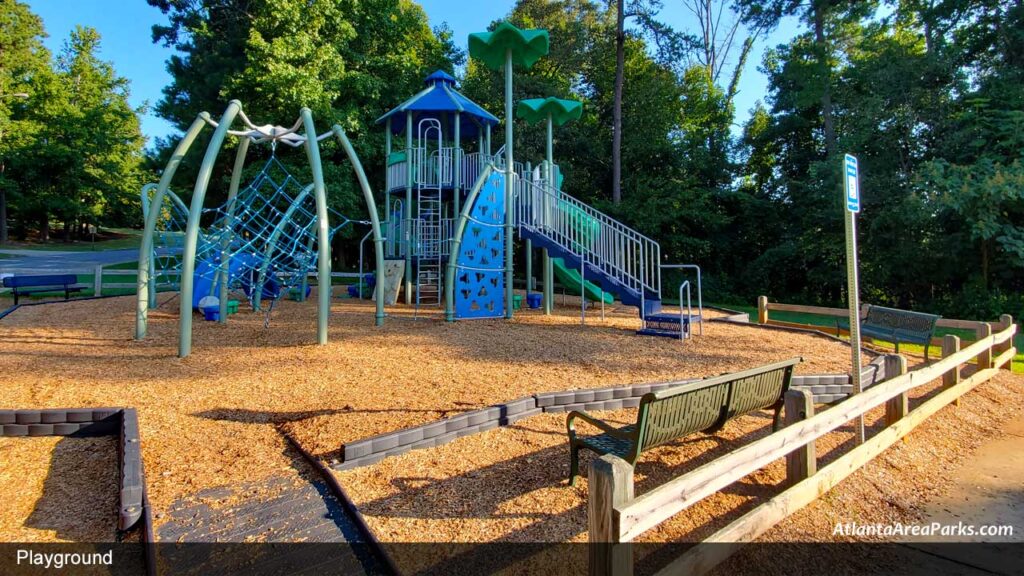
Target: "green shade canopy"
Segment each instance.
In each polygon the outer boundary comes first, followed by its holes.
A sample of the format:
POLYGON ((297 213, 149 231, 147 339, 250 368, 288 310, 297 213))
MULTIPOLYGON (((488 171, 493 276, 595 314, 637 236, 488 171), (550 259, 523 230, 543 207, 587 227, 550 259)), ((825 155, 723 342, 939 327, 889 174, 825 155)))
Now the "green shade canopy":
POLYGON ((506 51, 511 49, 513 64, 530 68, 540 58, 548 54, 549 48, 549 35, 547 30, 538 29, 528 30, 522 30, 507 22, 500 22, 492 32, 471 33, 469 37, 469 52, 472 57, 479 59, 488 67, 494 70, 501 70, 505 63, 506 51))
POLYGON ((578 101, 549 97, 521 100, 518 105, 516 116, 530 123, 534 123, 546 120, 550 114, 553 125, 559 126, 580 118, 582 114, 582 103, 578 101))

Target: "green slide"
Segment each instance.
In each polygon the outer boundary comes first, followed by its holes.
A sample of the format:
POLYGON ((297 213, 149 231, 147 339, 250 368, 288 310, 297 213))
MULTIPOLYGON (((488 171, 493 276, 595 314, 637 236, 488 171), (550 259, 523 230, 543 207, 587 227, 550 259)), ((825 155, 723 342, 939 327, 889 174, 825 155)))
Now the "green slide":
MULTIPOLYGON (((563 258, 551 258, 552 265, 555 276, 566 288, 566 292, 573 295, 578 295, 582 279, 578 270, 566 267, 563 258)), ((608 292, 603 292, 599 286, 589 281, 585 281, 583 284, 587 299, 591 301, 601 301, 602 295, 606 304, 614 304, 614 296, 608 292)))

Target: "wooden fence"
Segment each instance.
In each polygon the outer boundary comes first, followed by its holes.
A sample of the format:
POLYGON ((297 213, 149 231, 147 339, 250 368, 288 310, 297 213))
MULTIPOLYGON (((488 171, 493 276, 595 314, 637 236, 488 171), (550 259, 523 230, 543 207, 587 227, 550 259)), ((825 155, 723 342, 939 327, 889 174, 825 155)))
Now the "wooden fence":
MULTIPOLYGON (((101 266, 95 266, 93 274, 92 288, 95 296, 101 296, 104 289, 125 289, 136 290, 138 273, 136 269, 112 269, 101 266), (125 277, 131 278, 129 282, 122 281, 125 277), (110 281, 109 278, 116 278, 121 281, 110 281)), ((158 273, 158 279, 162 281, 157 285, 158 290, 165 288, 176 289, 178 282, 167 282, 171 278, 180 276, 180 271, 172 270, 158 273)), ((356 272, 331 272, 331 278, 354 278, 358 279, 360 275, 356 272)), ((315 280, 316 272, 309 272, 308 277, 315 280)))
POLYGON ((1011 344, 1016 328, 1009 316, 1002 316, 996 335, 988 323, 980 323, 978 340, 960 351, 956 336, 946 336, 943 359, 908 373, 906 359, 897 355, 887 355, 887 373, 898 375, 817 414, 807 391, 790 391, 786 398, 786 427, 733 451, 640 496, 633 497, 633 468, 623 460, 609 454, 591 462, 589 473, 588 523, 590 543, 589 574, 624 576, 633 574, 632 547, 627 544, 648 530, 777 459, 786 457, 787 488, 708 537, 658 572, 662 576, 676 574, 703 575, 734 553, 743 543, 755 540, 771 527, 819 497, 911 431, 924 420, 996 374, 1000 367, 1008 365, 1017 351, 1011 344), (814 441, 881 405, 886 407, 885 429, 818 470, 814 441), (908 391, 942 377, 943 389, 910 412, 908 408, 908 391), (974 360, 976 367, 964 367, 974 360))
MULTIPOLYGON (((763 324, 795 328, 816 330, 837 336, 849 334, 848 330, 840 328, 836 325, 832 327, 789 322, 772 319, 770 315, 770 311, 805 313, 831 317, 847 320, 850 318, 848 309, 800 305, 769 302, 767 296, 759 296, 758 301, 758 322, 763 324)), ((980 321, 939 318, 936 327, 967 330, 974 331, 977 335, 985 323, 980 321)), ((868 304, 861 305, 860 313, 862 317, 866 314, 868 304)), ((942 345, 942 338, 933 338, 932 345, 942 345)))

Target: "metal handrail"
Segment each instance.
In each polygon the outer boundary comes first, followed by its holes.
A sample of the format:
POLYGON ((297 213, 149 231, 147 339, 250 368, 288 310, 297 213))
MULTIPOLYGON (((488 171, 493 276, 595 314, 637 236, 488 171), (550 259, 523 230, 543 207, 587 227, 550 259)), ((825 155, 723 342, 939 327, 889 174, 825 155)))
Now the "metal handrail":
MULTIPOLYGON (((699 334, 703 336, 703 315, 702 298, 701 275, 701 270, 699 266, 694 264, 664 264, 660 265, 660 269, 692 269, 696 270, 697 284, 697 293, 698 307, 700 330, 699 334)), ((680 300, 680 306, 682 305, 681 298, 680 300)))
POLYGON ((538 232, 630 289, 641 293, 641 299, 646 296, 645 291, 660 295, 660 273, 658 266, 660 247, 657 242, 579 200, 559 192, 544 182, 526 180, 523 185, 528 193, 520 194, 515 205, 517 224, 519 228, 538 232))
POLYGON ((689 281, 683 281, 680 285, 679 289, 680 323, 680 341, 684 340, 688 338, 692 332, 692 328, 689 324, 692 319, 692 313, 691 300, 690 285, 689 281), (682 299, 684 288, 686 293, 686 322, 684 323, 682 299))

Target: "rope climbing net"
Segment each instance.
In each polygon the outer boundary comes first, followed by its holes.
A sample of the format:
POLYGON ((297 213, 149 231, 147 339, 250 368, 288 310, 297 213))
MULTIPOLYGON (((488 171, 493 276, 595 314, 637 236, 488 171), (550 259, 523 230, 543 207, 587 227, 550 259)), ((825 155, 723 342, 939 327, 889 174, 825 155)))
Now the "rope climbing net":
MULTIPOLYGON (((287 289, 301 289, 309 273, 315 269, 318 252, 316 200, 311 185, 303 185, 275 155, 271 155, 249 185, 219 206, 203 209, 203 220, 212 223, 200 232, 196 255, 194 298, 198 307, 204 298, 220 298, 219 284, 226 276, 230 293, 241 291, 255 309, 262 309, 262 302, 273 302, 287 289)), ((153 259, 156 278, 162 283, 175 285, 181 270, 181 252, 189 210, 175 194, 167 193, 154 239, 153 259)), ((328 207, 329 238, 349 225, 369 223, 349 218, 328 207)))

